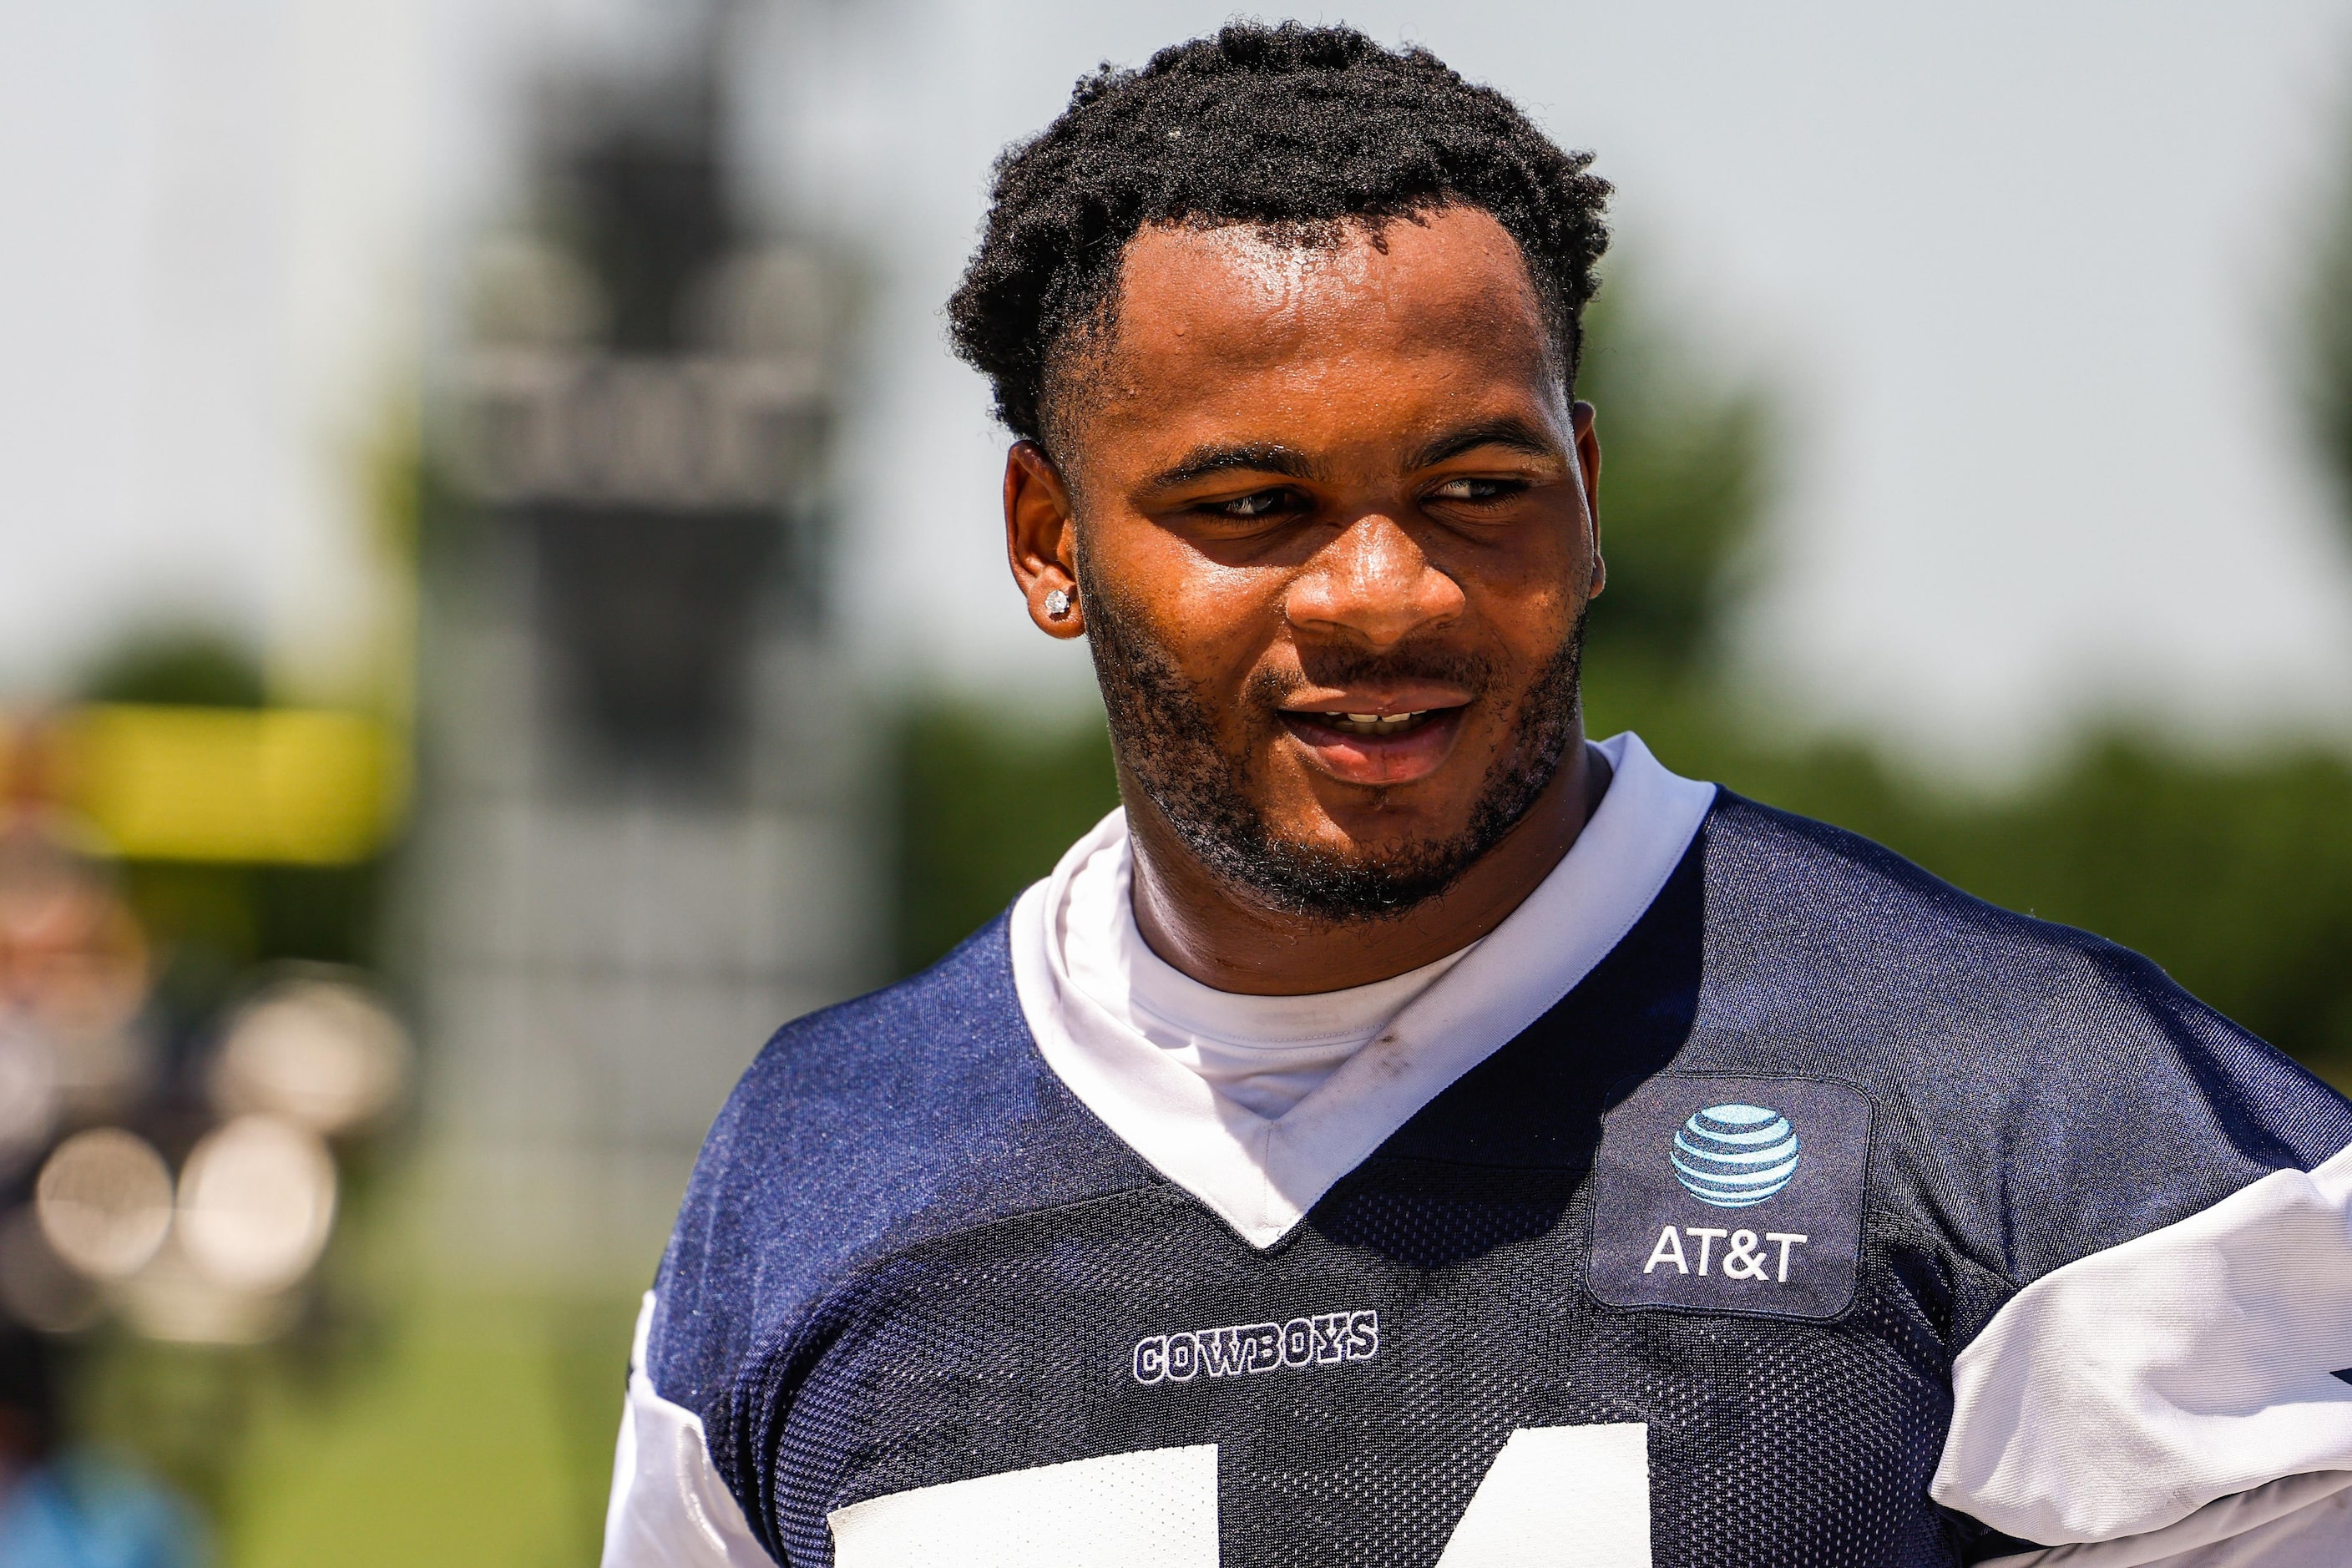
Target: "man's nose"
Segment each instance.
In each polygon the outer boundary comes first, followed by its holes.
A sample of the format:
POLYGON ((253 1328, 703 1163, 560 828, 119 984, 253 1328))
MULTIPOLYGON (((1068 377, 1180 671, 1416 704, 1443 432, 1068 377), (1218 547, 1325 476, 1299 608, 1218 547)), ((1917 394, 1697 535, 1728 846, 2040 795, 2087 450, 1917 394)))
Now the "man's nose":
POLYGON ((1297 630, 1382 650, 1458 617, 1466 601, 1459 584, 1434 565, 1411 534, 1385 513, 1369 512, 1341 530, 1310 560, 1291 584, 1285 602, 1286 616, 1297 630))

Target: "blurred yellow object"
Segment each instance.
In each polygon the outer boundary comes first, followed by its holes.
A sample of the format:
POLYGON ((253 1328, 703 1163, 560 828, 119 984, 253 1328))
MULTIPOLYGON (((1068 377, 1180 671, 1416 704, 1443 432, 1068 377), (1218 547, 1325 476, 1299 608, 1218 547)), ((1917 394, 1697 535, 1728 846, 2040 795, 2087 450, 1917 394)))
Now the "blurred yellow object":
POLYGON ((57 725, 69 803, 101 831, 113 852, 129 858, 331 865, 363 860, 383 845, 404 805, 407 781, 403 751, 385 726, 358 714, 320 710, 92 705, 61 715, 57 725))

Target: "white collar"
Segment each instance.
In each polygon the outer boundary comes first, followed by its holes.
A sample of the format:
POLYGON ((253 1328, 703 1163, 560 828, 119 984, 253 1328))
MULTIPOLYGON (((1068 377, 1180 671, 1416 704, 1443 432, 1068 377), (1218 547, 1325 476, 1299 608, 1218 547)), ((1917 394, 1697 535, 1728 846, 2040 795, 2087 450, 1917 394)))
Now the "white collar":
POLYGON ((1646 910, 1685 851, 1714 800, 1716 787, 1669 773, 1631 731, 1600 744, 1613 767, 1610 789, 1570 851, 1538 888, 1448 973, 1402 1010, 1391 1026, 1278 1121, 1268 1121, 1219 1096, 1202 1078, 1114 1019, 1070 982, 1062 934, 1071 879, 1090 855, 1127 832, 1123 813, 1116 810, 1066 854, 1052 875, 1023 894, 1013 911, 1011 942, 1015 990, 1044 1059, 1072 1092, 1164 1177, 1189 1191, 1255 1247, 1267 1248, 1290 1231, 1325 1192, 1462 1075, 1524 1030, 1584 978, 1646 910))

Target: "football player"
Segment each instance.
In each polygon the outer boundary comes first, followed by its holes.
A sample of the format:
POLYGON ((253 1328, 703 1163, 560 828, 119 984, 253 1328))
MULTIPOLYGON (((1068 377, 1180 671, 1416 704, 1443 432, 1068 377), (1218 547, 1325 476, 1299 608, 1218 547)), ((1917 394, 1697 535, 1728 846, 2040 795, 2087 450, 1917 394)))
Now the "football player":
POLYGON ((957 348, 991 378, 1012 445, 1003 494, 1012 570, 1039 629, 1091 646, 1126 802, 1001 916, 927 973, 783 1028, 715 1123, 638 1330, 608 1528, 607 1564, 1131 1568, 2059 1564, 2310 1567, 2352 1562, 2352 1107, 2126 951, 1980 904, 1871 843, 1674 774, 1632 734, 1589 742, 1577 702, 1581 626, 1602 580, 1594 411, 1572 395, 1607 187, 1496 93, 1349 30, 1241 25, 1080 83, 1065 114, 1001 163, 983 238, 950 308, 957 348))

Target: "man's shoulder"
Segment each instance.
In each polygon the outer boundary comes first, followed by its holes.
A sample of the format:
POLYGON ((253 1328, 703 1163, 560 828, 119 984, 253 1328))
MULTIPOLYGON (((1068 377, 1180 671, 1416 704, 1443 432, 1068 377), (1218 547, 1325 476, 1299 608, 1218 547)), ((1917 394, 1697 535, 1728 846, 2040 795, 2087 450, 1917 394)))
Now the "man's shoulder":
POLYGON ((2018 1282, 2201 1210, 2274 1169, 2313 1167, 2352 1142, 2352 1106, 2305 1068, 2188 994, 2151 961, 2097 935, 1990 906, 1866 838, 1725 793, 1706 832, 1705 1029, 1717 1054, 1752 1058, 1785 1055, 1868 1089, 1896 1132, 1911 1142, 1925 1197, 1979 1239, 1985 1258, 2018 1282))
POLYGON ((2209 1022, 2252 1039, 2188 995, 2155 963, 2098 934, 2001 908, 1969 894, 1881 844, 1840 827, 1761 805, 1725 790, 1705 829, 1706 954, 1710 983, 1719 988, 1801 983, 1840 1013, 1872 1012, 1905 1026, 1899 1034, 1914 1039, 1948 1029, 2009 1042, 2041 1039, 2045 1062, 2050 1044, 2099 1039, 2103 1029, 2193 1015, 2200 1032, 2209 1022))
POLYGON ((2094 934, 2001 908, 1961 889, 1887 847, 1843 827, 1768 805, 1722 788, 1705 828, 1710 907, 1724 915, 1769 924, 1771 942, 1757 943, 1757 952, 1809 952, 1845 964, 1878 963, 1908 965, 1942 956, 1967 964, 1998 962, 2059 985, 2087 973, 2079 967, 2089 954, 2123 952, 2094 934))
POLYGON ((998 916, 927 969, 886 986, 793 1019, 775 1031, 742 1076, 712 1132, 713 1142, 784 1135, 796 1126, 872 1121, 903 1125, 929 1110, 953 1108, 972 1093, 1016 1087, 1037 1069, 1010 968, 1006 915, 998 916))
POLYGON ((1148 1173, 1064 1089, 1035 1052, 1013 981, 1005 919, 1000 916, 923 973, 786 1024, 761 1049, 714 1123, 698 1161, 659 1278, 651 1369, 663 1395, 701 1414, 754 1349, 769 1344, 859 1268, 897 1248, 1014 1213, 1078 1201, 1148 1182, 1148 1173))
POLYGON ((1007 1140, 1050 1138, 1066 1160, 1097 1124, 1049 1069, 1035 1046, 1013 976, 1006 911, 931 966, 888 986, 793 1020, 772 1036, 741 1078, 706 1140, 697 1175, 697 1187, 768 1190, 781 1171, 814 1196, 835 1201, 837 1188, 919 1202, 931 1179, 1015 1152, 1007 1140))

